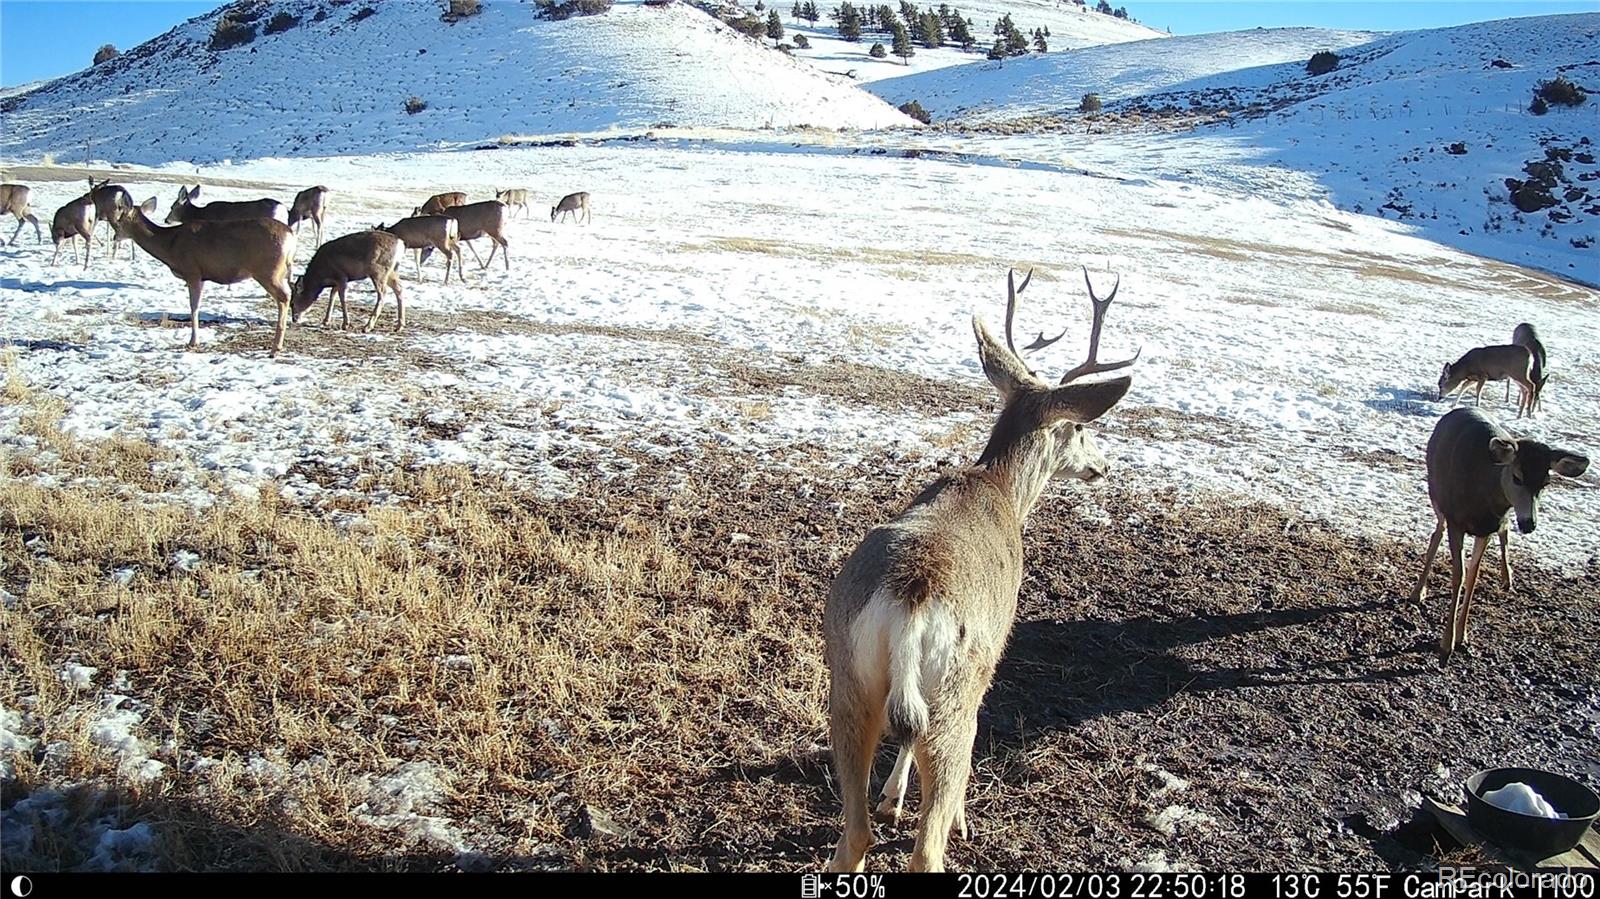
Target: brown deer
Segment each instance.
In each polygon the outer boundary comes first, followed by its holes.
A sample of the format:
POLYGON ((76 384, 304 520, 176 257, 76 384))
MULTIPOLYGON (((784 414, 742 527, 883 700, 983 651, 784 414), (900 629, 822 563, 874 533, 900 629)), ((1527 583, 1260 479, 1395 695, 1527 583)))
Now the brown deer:
POLYGON ((303 277, 294 281, 291 313, 293 321, 298 322, 303 312, 314 304, 324 289, 330 289, 328 306, 321 324, 328 324, 336 293, 340 305, 342 328, 348 329, 346 290, 350 280, 371 279, 377 294, 375 306, 363 331, 371 333, 378 318, 386 285, 394 293, 397 309, 396 332, 402 331, 405 320, 403 296, 397 271, 403 245, 399 236, 383 231, 371 230, 342 236, 320 246, 308 264, 303 277))
POLYGON ((588 192, 577 192, 563 197, 551 212, 551 222, 557 221, 558 214, 562 215, 562 220, 565 220, 565 215, 571 213, 576 221, 592 220, 592 213, 590 203, 590 196, 588 192))
MULTIPOLYGON (((120 214, 120 210, 127 207, 121 205, 113 207, 113 220, 109 222, 112 232, 112 238, 115 243, 130 239, 127 229, 126 219, 120 214)), ((136 207, 147 216, 155 213, 159 201, 157 196, 152 196, 136 207)), ((138 254, 130 246, 129 257, 137 269, 138 254)), ((115 258, 114 251, 111 258, 115 258)))
MULTIPOLYGON (((97 220, 105 222, 110 233, 108 244, 108 258, 115 259, 118 246, 124 238, 117 232, 118 210, 133 205, 130 193, 123 186, 111 184, 108 178, 97 182, 92 178, 88 179, 89 193, 94 203, 97 220)), ((130 247, 130 260, 135 256, 130 247)))
MULTIPOLYGON (((1526 347, 1531 353, 1533 360, 1532 379, 1535 384, 1535 393, 1533 405, 1534 410, 1542 409, 1542 392, 1548 380, 1547 353, 1535 327, 1530 323, 1523 322, 1517 325, 1513 332, 1512 343, 1526 347)), ((1506 384, 1506 401, 1509 401, 1510 380, 1506 384)))
POLYGON ((417 274, 421 278, 421 253, 423 249, 438 250, 443 253, 446 260, 444 280, 448 284, 451 261, 455 259, 458 281, 464 282, 464 273, 459 254, 459 226, 455 219, 444 215, 428 215, 402 219, 390 226, 378 225, 375 229, 390 233, 400 238, 407 248, 417 251, 414 255, 417 274))
POLYGON ((16 218, 17 225, 6 245, 13 245, 24 223, 31 223, 36 231, 36 242, 42 242, 41 229, 38 219, 31 213, 31 190, 26 185, 9 184, 0 184, 0 217, 8 213, 16 218))
MULTIPOLYGON (((921 820, 910 864, 913 870, 941 870, 951 827, 964 825, 963 799, 970 769, 979 707, 1012 628, 1022 575, 1022 525, 1051 480, 1064 475, 1091 482, 1105 475, 1108 465, 1084 426, 1110 410, 1129 390, 1131 377, 1076 383, 1080 377, 1128 367, 1138 356, 1110 364, 1096 361, 1104 316, 1118 289, 1102 300, 1089 288, 1093 314, 1087 359, 1052 386, 1026 367, 1011 338, 1018 298, 1032 274, 1018 288, 1009 274, 1005 345, 1000 345, 976 316, 973 323, 983 370, 1000 395, 1004 407, 975 466, 941 478, 922 491, 899 516, 867 533, 832 583, 824 612, 825 651, 830 674, 829 720, 836 775, 845 808, 845 827, 828 867, 836 871, 860 871, 872 838, 868 810, 868 790, 874 752, 886 728, 891 739, 912 752, 923 783, 921 820)), ((1062 338, 1040 337, 1025 349, 1043 348, 1062 338)))
POLYGON ((446 192, 432 196, 423 204, 413 210, 413 217, 425 215, 440 215, 448 208, 467 204, 467 195, 463 192, 446 192))
MULTIPOLYGON (((56 264, 62 243, 79 237, 83 239, 85 248, 84 269, 88 268, 93 234, 96 222, 95 206, 91 194, 86 193, 59 208, 53 216, 51 231, 55 249, 51 264, 56 264)), ((72 251, 75 260, 75 247, 72 251)))
POLYGON ((1428 494, 1438 521, 1427 547, 1421 573, 1412 596, 1413 603, 1425 599, 1428 575, 1443 535, 1448 531, 1452 571, 1450 594, 1440 645, 1441 657, 1447 661, 1457 646, 1466 644, 1471 603, 1489 536, 1498 535, 1502 587, 1509 592, 1513 578, 1507 558, 1508 512, 1514 509, 1519 531, 1527 535, 1536 528, 1540 494, 1553 472, 1573 479, 1582 475, 1590 464, 1586 457, 1532 440, 1515 438, 1474 409, 1454 409, 1439 419, 1426 448, 1428 494), (1474 540, 1463 589, 1463 542, 1467 534, 1474 540))
POLYGON ((526 218, 532 218, 529 209, 529 192, 525 189, 508 189, 503 191, 495 190, 495 199, 503 203, 509 208, 520 208, 526 218))
POLYGON ((166 218, 167 224, 178 224, 199 221, 220 221, 262 218, 287 222, 287 216, 282 202, 269 198, 247 201, 216 201, 203 206, 194 205, 193 200, 199 196, 202 187, 197 185, 191 189, 182 187, 166 218))
POLYGON ((271 352, 275 357, 282 349, 290 302, 289 273, 295 245, 294 232, 283 222, 269 218, 193 222, 173 227, 162 227, 153 223, 139 206, 119 211, 123 232, 142 249, 161 262, 188 286, 190 299, 191 337, 188 348, 198 349, 199 306, 205 282, 232 284, 253 278, 278 304, 278 315, 271 352))
POLYGON ((289 211, 287 223, 299 233, 300 225, 303 221, 311 221, 313 228, 315 245, 321 245, 323 238, 323 227, 328 189, 323 186, 315 186, 301 191, 297 194, 289 211))
POLYGON ((1488 381, 1507 380, 1516 382, 1522 390, 1518 405, 1518 418, 1522 417, 1525 410, 1531 413, 1536 387, 1533 377, 1533 355, 1527 348, 1513 344, 1480 347, 1470 350, 1455 362, 1444 364, 1438 385, 1440 399, 1447 397, 1453 389, 1458 403, 1466 388, 1476 383, 1475 401, 1480 403, 1482 390, 1488 381))
MULTIPOLYGON (((509 246, 504 234, 505 204, 492 200, 447 208, 443 214, 457 222, 459 240, 471 250, 483 270, 492 262, 496 249, 501 250, 506 269, 509 272, 509 246), (487 235, 494 244, 489 259, 484 261, 470 241, 487 235)), ((420 261, 425 262, 432 252, 432 247, 425 247, 421 249, 420 261)), ((460 264, 458 255, 458 273, 460 264)))

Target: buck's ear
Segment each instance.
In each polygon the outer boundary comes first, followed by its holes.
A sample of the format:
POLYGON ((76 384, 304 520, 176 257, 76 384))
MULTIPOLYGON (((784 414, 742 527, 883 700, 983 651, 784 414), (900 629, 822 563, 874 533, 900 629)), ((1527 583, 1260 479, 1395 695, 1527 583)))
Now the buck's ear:
POLYGON ((978 317, 973 316, 973 325, 982 366, 985 374, 1001 395, 1006 403, 1036 380, 1016 356, 1007 348, 998 343, 978 317))
POLYGON ((1517 445, 1515 440, 1498 437, 1493 437, 1489 443, 1489 453, 1494 463, 1498 465, 1508 465, 1515 461, 1517 453, 1517 445))
POLYGON ((1554 450, 1552 454, 1551 471, 1569 478, 1577 478, 1584 474, 1588 467, 1589 461, 1586 457, 1561 450, 1554 450))
POLYGON ((1108 380, 1059 386, 1050 390, 1048 404, 1048 417, 1053 420, 1065 419, 1079 423, 1087 423, 1099 418, 1119 402, 1131 387, 1131 377, 1124 376, 1108 380))

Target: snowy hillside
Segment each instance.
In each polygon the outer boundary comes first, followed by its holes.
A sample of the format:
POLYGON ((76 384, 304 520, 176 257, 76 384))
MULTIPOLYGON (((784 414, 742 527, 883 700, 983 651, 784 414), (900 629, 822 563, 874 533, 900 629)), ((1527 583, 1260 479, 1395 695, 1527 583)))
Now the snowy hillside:
POLYGON ((1083 94, 1098 93, 1105 102, 1164 91, 1207 76, 1218 76, 1232 84, 1257 84, 1279 73, 1253 68, 1293 62, 1301 63, 1321 48, 1337 50, 1372 40, 1376 34, 1313 28, 1279 28, 1185 36, 1093 47, 1078 52, 1045 54, 997 62, 986 61, 876 82, 869 90, 897 105, 915 98, 936 120, 956 118, 966 121, 1009 119, 1076 109, 1083 94))
MULTIPOLYGON (((1167 33, 1137 22, 1103 14, 1068 3, 1045 0, 980 0, 948 4, 972 22, 971 30, 978 43, 972 51, 964 51, 954 45, 932 50, 917 44, 914 56, 904 60, 891 56, 877 60, 868 55, 873 42, 889 43, 888 35, 868 32, 859 42, 844 41, 826 17, 815 24, 793 19, 790 11, 793 4, 779 0, 771 6, 779 11, 790 42, 796 34, 806 36, 811 48, 794 50, 795 55, 831 73, 852 73, 857 81, 868 82, 981 61, 985 50, 994 41, 993 25, 1008 13, 1022 33, 1031 35, 1035 28, 1049 30, 1048 46, 1051 53, 1092 46, 1167 37, 1167 33)), ((937 8, 938 4, 924 3, 920 6, 937 8)))
POLYGON ((301 16, 299 25, 228 50, 206 49, 220 11, 195 19, 111 62, 3 101, 6 126, 0 149, 11 157, 79 156, 89 141, 93 156, 140 163, 400 149, 489 140, 506 133, 556 133, 673 124, 686 126, 873 128, 914 124, 898 112, 845 81, 737 34, 703 13, 681 6, 654 8, 623 0, 606 14, 552 23, 535 19, 530 5, 507 2, 486 4, 478 16, 447 25, 433 3, 334 4, 328 0, 304 0, 271 6, 301 16), (413 115, 404 108, 413 96, 427 106, 413 115))

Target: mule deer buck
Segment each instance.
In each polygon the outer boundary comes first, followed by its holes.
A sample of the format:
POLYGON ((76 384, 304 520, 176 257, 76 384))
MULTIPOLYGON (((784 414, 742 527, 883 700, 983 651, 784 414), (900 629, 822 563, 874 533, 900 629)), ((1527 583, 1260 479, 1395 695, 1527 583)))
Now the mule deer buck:
POLYGON ((519 208, 523 213, 525 217, 532 218, 529 209, 529 192, 525 189, 508 189, 503 191, 495 190, 495 199, 503 203, 509 208, 519 208))
POLYGON ((298 234, 301 222, 308 221, 312 223, 315 245, 321 245, 323 238, 323 227, 328 189, 323 186, 315 186, 301 191, 297 194, 289 211, 287 222, 298 234))
POLYGON ((1513 344, 1480 347, 1470 350, 1455 362, 1444 364, 1438 385, 1440 400, 1445 398, 1455 390, 1457 404, 1469 385, 1476 383, 1475 402, 1481 403, 1481 394, 1487 381, 1504 380, 1517 382, 1522 391, 1518 404, 1518 418, 1522 417, 1525 410, 1531 414, 1536 385, 1533 379, 1533 355, 1526 347, 1513 344))
POLYGON ((427 215, 442 215, 446 209, 467 204, 467 195, 463 192, 446 192, 432 196, 423 204, 413 210, 412 217, 427 215))
MULTIPOLYGON (((51 231, 55 247, 51 264, 56 265, 62 243, 79 237, 83 238, 85 250, 84 269, 88 268, 92 241, 96 220, 94 200, 91 194, 87 193, 58 208, 53 217, 51 231)), ((71 252, 76 260, 75 246, 71 252)))
POLYGON ((443 215, 428 215, 401 219, 391 226, 377 225, 376 230, 384 231, 400 238, 406 248, 417 251, 414 256, 418 278, 421 279, 421 258, 423 250, 440 250, 446 259, 444 281, 448 283, 451 260, 455 261, 459 281, 464 283, 464 273, 459 254, 459 227, 456 219, 443 215))
MULTIPOLYGON (((1019 294, 1028 286, 1032 272, 1019 288, 1009 273, 1004 347, 975 315, 973 325, 983 370, 1002 398, 1003 409, 975 466, 941 478, 922 491, 898 517, 870 531, 846 561, 830 588, 824 615, 825 646, 830 675, 829 720, 836 775, 845 808, 845 827, 828 867, 834 871, 860 871, 872 838, 867 805, 873 755, 884 731, 902 747, 895 778, 908 774, 912 752, 923 783, 921 820, 911 860, 912 870, 941 870, 951 826, 965 828, 963 800, 971 764, 979 708, 1013 625, 1022 574, 1022 525, 1052 478, 1066 476, 1094 482, 1105 474, 1108 464, 1084 426, 1110 410, 1129 391, 1131 377, 1076 383, 1080 377, 1129 367, 1139 355, 1116 363, 1096 361, 1103 320, 1117 287, 1102 301, 1088 285, 1093 312, 1087 359, 1051 386, 1025 365, 1011 338, 1019 294)), ((1025 349, 1040 349, 1062 339, 1041 336, 1025 349)))
POLYGON ((590 205, 590 195, 586 192, 577 192, 563 197, 556 206, 552 208, 551 217, 552 222, 556 221, 559 213, 565 221, 565 215, 569 213, 573 214, 575 220, 580 221, 592 220, 592 213, 590 205))
POLYGON ((342 328, 348 329, 346 290, 350 281, 366 278, 372 281, 377 295, 373 311, 363 331, 371 333, 378 318, 386 285, 393 292, 397 308, 396 332, 402 331, 405 320, 403 296, 397 272, 403 246, 402 240, 393 234, 377 229, 338 237, 319 247, 310 261, 303 276, 294 282, 291 313, 293 321, 298 322, 303 312, 314 304, 324 289, 330 290, 328 305, 322 321, 323 326, 329 322, 336 293, 340 305, 342 328))
POLYGON ((246 220, 260 218, 288 222, 284 204, 269 197, 250 201, 215 201, 202 206, 194 205, 193 200, 199 196, 202 187, 197 185, 192 189, 182 187, 166 218, 167 225, 201 221, 246 220))
POLYGON ((1448 530, 1452 578, 1440 646, 1441 657, 1447 661, 1457 646, 1467 643, 1468 618, 1480 567, 1491 535, 1498 535, 1502 587, 1509 592, 1513 578, 1507 558, 1508 512, 1514 509, 1519 531, 1527 535, 1536 529, 1540 494, 1554 473, 1573 478, 1583 475, 1589 464, 1588 458, 1532 440, 1515 438, 1474 409, 1460 408, 1445 414, 1436 425, 1426 449, 1428 493, 1437 521, 1426 550, 1421 573, 1411 599, 1416 603, 1425 598, 1429 572, 1443 536, 1448 530), (1463 543, 1466 535, 1474 537, 1472 551, 1466 567, 1463 591, 1463 543))
POLYGON ((152 222, 140 206, 118 212, 124 233, 146 252, 160 261, 188 286, 190 302, 191 337, 188 348, 198 349, 199 305, 205 282, 232 284, 253 278, 278 304, 278 315, 271 352, 275 357, 282 349, 290 302, 289 273, 295 246, 295 235, 284 222, 269 218, 193 222, 184 226, 162 227, 152 222))
POLYGON ((16 218, 17 225, 6 245, 14 245, 24 223, 31 223, 35 229, 36 241, 42 243, 41 229, 38 219, 31 213, 31 191, 29 187, 18 184, 0 184, 0 216, 10 214, 16 218))
MULTIPOLYGON (((1547 354, 1535 328, 1531 323, 1519 323, 1513 331, 1512 343, 1526 347, 1531 353, 1533 360, 1532 379, 1535 384, 1535 393, 1533 405, 1534 410, 1542 409, 1542 392, 1548 380, 1547 354)), ((1506 384, 1506 401, 1509 401, 1510 380, 1506 384)))
MULTIPOLYGON (((506 269, 509 272, 509 245, 503 234, 505 211, 505 205, 496 200, 492 200, 447 208, 443 214, 457 222, 459 241, 471 249, 482 270, 492 262, 496 249, 501 250, 506 269), (488 261, 484 261, 470 242, 482 236, 489 236, 494 245, 488 261)), ((432 253, 432 247, 422 247, 419 261, 424 262, 432 253)), ((458 254, 458 275, 460 270, 460 258, 458 254)))

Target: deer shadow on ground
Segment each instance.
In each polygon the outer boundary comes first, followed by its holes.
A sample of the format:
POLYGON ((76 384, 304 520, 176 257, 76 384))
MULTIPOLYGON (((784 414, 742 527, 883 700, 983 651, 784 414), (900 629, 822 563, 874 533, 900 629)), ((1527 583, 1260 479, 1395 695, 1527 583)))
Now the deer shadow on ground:
POLYGON ((77 280, 53 281, 27 281, 17 278, 0 278, 0 289, 17 290, 33 293, 48 293, 66 290, 115 290, 134 289, 142 286, 125 282, 77 280))
POLYGON ((1379 388, 1384 397, 1362 400, 1363 404, 1378 412, 1421 417, 1436 417, 1439 413, 1437 407, 1438 398, 1435 393, 1420 391, 1408 388, 1392 387, 1379 388))

